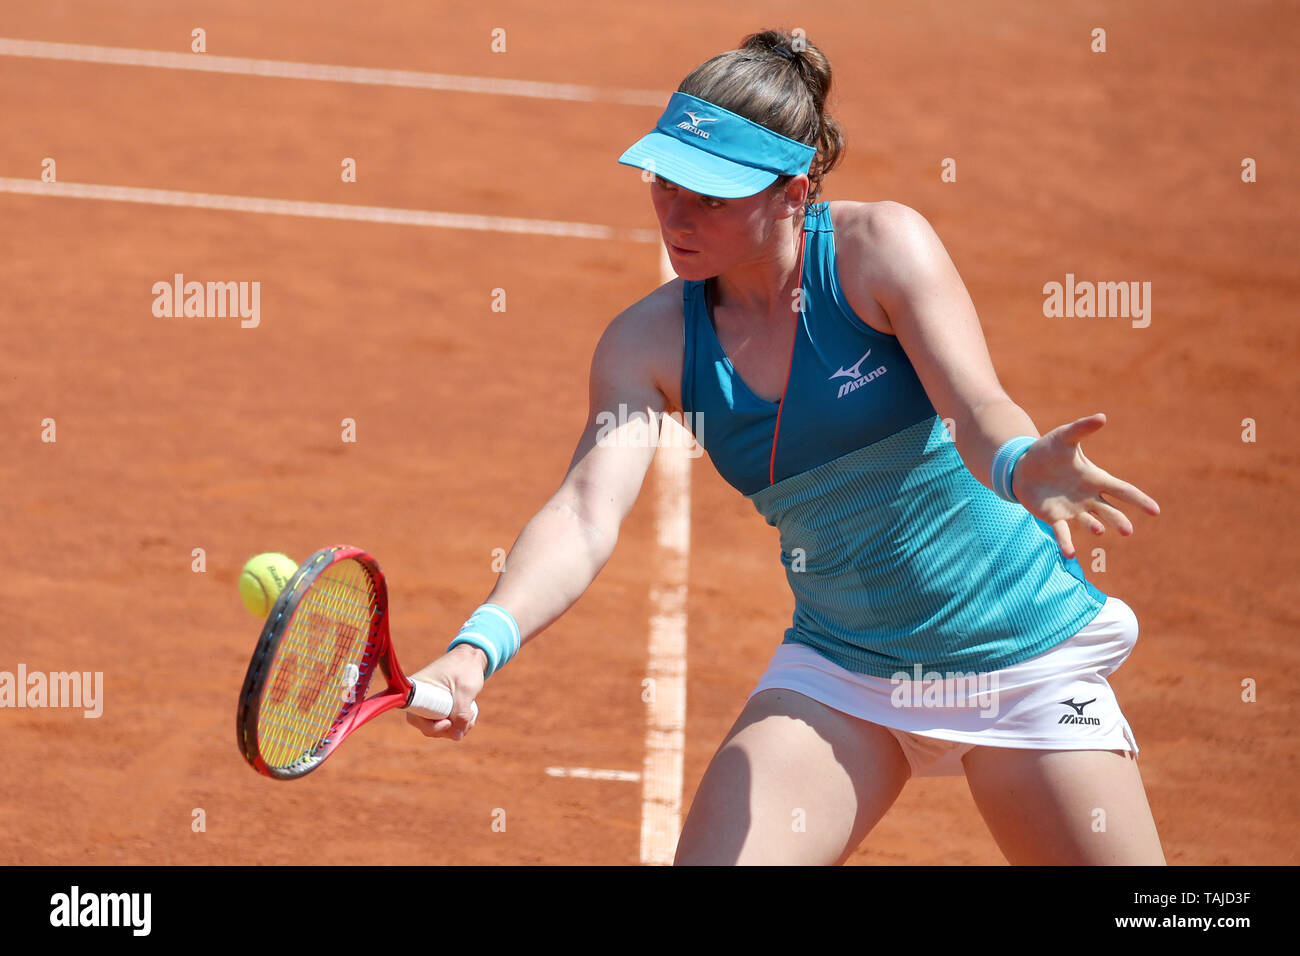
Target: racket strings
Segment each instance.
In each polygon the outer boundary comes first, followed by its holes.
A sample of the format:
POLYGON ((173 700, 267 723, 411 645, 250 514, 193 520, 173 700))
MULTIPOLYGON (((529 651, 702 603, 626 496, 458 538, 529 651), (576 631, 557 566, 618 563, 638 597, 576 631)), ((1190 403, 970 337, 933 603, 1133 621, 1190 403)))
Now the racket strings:
POLYGON ((316 578, 291 615, 265 683, 258 721, 259 748, 266 765, 283 769, 312 756, 327 743, 329 733, 338 721, 363 696, 374 660, 370 640, 378 609, 374 583, 365 567, 350 558, 331 565, 316 578))

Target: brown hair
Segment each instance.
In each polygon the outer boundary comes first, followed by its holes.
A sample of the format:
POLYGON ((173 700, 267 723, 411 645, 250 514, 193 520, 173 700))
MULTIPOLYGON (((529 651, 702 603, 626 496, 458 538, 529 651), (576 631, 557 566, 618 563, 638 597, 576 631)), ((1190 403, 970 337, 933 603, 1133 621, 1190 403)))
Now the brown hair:
MULTIPOLYGON (((738 49, 714 56, 695 69, 679 84, 678 91, 710 102, 797 141, 818 147, 809 171, 811 186, 807 203, 818 201, 824 176, 834 168, 843 153, 844 139, 840 125, 826 113, 826 101, 831 87, 832 71, 827 57, 801 34, 767 30, 747 36, 738 49)), ((793 177, 781 176, 775 185, 782 186, 793 177)))

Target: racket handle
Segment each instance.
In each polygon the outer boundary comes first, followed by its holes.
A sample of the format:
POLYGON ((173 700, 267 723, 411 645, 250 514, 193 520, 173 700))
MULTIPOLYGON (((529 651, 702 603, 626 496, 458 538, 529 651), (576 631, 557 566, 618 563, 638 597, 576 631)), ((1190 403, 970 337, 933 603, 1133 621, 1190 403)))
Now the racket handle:
MULTIPOLYGON (((452 694, 444 687, 419 680, 411 680, 412 689, 407 708, 415 715, 435 720, 447 718, 450 714, 453 704, 452 694)), ((470 702, 474 721, 478 716, 478 708, 476 702, 470 702)))

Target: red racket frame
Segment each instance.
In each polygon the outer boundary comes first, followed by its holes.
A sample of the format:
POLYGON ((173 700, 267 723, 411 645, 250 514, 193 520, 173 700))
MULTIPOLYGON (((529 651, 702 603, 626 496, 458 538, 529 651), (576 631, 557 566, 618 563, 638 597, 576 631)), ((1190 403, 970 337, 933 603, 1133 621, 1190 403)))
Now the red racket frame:
POLYGON ((375 559, 361 548, 343 545, 318 550, 306 560, 286 585, 267 618, 246 675, 237 713, 238 743, 245 758, 258 773, 277 779, 296 779, 314 770, 358 728, 388 710, 409 705, 413 686, 400 667, 391 642, 386 580, 375 559), (257 730, 266 671, 304 598, 314 583, 326 569, 345 560, 354 560, 361 564, 373 581, 376 593, 376 605, 356 685, 355 700, 344 706, 321 747, 309 757, 283 769, 270 767, 265 762, 258 747, 257 730), (386 690, 369 698, 365 697, 377 662, 389 685, 386 690))

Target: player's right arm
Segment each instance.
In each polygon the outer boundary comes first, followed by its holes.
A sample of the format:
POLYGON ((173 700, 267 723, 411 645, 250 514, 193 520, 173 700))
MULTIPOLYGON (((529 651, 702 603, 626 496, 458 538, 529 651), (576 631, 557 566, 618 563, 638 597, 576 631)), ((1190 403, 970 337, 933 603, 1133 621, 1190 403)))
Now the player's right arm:
MULTIPOLYGON (((557 491, 526 524, 506 557, 504 568, 487 600, 506 609, 516 620, 523 643, 540 633, 576 602, 612 555, 621 525, 634 504, 654 455, 662 416, 672 401, 659 386, 672 359, 665 347, 663 297, 658 291, 620 314, 609 324, 595 348, 590 371, 588 417, 565 475, 557 491)), ((406 719, 428 736, 460 737, 472 724, 468 706, 484 684, 487 658, 482 650, 463 643, 412 676, 449 687, 455 702, 452 718, 436 722, 408 714, 406 719)))

